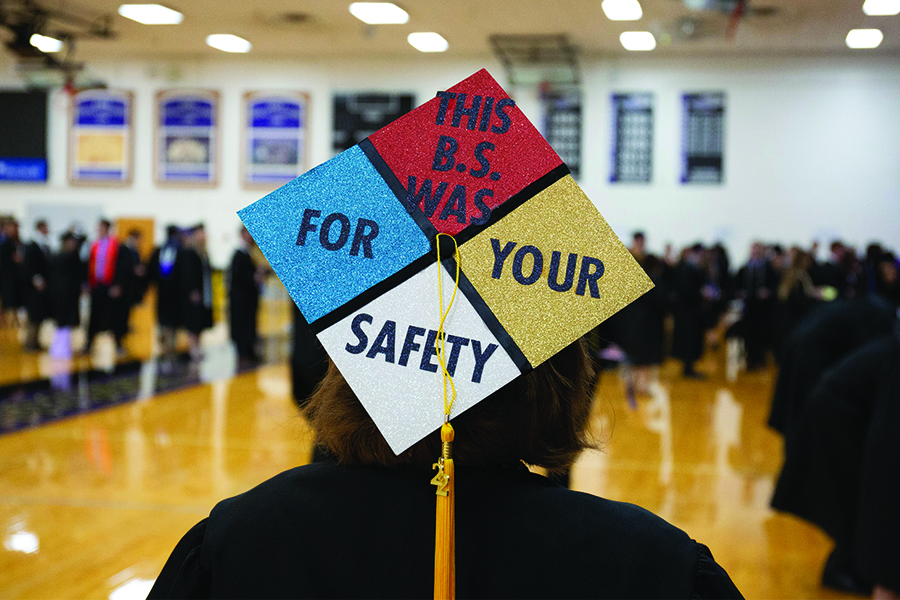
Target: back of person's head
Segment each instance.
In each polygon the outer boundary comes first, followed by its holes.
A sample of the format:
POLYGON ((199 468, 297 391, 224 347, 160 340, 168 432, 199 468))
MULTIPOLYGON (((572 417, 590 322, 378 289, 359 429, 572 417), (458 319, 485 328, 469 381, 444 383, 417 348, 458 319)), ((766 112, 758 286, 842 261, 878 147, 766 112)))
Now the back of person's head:
MULTIPOLYGON (((458 465, 485 467, 513 464, 521 461, 553 471, 563 470, 571 465, 583 449, 593 447, 587 432, 593 390, 594 372, 583 341, 580 339, 528 373, 512 381, 473 407, 453 419, 456 434, 453 452, 458 465)), ((337 368, 331 363, 324 379, 304 410, 316 430, 318 443, 328 449, 344 464, 393 466, 404 465, 430 467, 441 451, 440 434, 435 431, 398 456, 394 454, 360 402, 337 368)))

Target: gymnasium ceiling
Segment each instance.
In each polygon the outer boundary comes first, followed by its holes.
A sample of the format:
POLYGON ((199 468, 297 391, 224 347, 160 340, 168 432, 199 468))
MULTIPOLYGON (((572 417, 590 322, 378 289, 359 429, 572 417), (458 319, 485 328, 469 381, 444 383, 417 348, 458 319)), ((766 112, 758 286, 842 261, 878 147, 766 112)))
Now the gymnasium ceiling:
MULTIPOLYGON (((205 45, 206 36, 213 33, 232 33, 253 42, 252 58, 371 57, 416 57, 420 54, 405 41, 409 32, 436 31, 449 41, 448 57, 480 57, 492 54, 489 38, 494 34, 566 34, 583 56, 621 56, 626 54, 619 41, 620 32, 644 29, 654 33, 658 47, 648 54, 660 56, 733 55, 856 54, 882 55, 900 53, 900 15, 873 17, 862 13, 863 0, 748 0, 747 8, 732 36, 727 35, 734 0, 695 0, 718 8, 692 11, 684 0, 641 0, 644 17, 638 21, 609 21, 604 14, 599 0, 396 0, 411 15, 407 24, 368 26, 348 13, 349 0, 163 0, 160 2, 185 14, 183 24, 146 26, 117 15, 120 0, 30 0, 34 4, 99 20, 106 15, 116 36, 112 39, 79 39, 75 56, 77 60, 139 57, 169 59, 221 57, 220 52, 205 45), (885 40, 875 50, 848 50, 843 39, 851 28, 874 28, 882 29, 885 40)), ((0 11, 27 4, 27 0, 0 0, 0 11)), ((65 31, 65 23, 51 21, 47 27, 65 31)), ((9 39, 9 31, 1 30, 0 36, 9 39)))

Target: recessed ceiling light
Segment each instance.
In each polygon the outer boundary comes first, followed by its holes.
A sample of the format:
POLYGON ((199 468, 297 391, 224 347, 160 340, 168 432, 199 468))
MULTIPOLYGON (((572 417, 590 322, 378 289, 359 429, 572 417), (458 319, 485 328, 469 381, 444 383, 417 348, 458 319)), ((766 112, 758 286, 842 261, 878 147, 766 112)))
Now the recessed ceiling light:
POLYGON ((47 53, 52 53, 59 52, 63 47, 63 42, 57 39, 39 34, 33 34, 29 40, 30 44, 42 52, 47 53))
POLYGON ((883 39, 883 33, 878 29, 854 29, 849 31, 846 37, 846 45, 850 48, 856 49, 873 48, 879 46, 883 39))
POLYGON ((251 51, 252 45, 249 41, 234 35, 228 34, 213 34, 206 37, 206 41, 207 45, 226 52, 237 53, 245 53, 251 51))
POLYGON ((391 2, 355 2, 350 4, 349 9, 350 13, 367 24, 403 24, 408 22, 409 16, 407 12, 391 2))
POLYGON ((890 16, 900 14, 900 0, 866 0, 863 6, 863 11, 866 15, 873 16, 890 16))
POLYGON ((652 33, 645 31, 634 31, 630 32, 623 32, 620 36, 620 41, 625 49, 631 51, 648 51, 653 50, 656 46, 656 41, 652 33))
POLYGON ((437 33, 433 32, 415 32, 408 35, 408 41, 413 47, 422 52, 441 52, 446 51, 449 47, 447 40, 437 33))
POLYGON ((124 4, 119 6, 118 13, 122 16, 140 23, 149 25, 166 24, 180 24, 183 19, 182 13, 158 4, 124 4))
POLYGON ((642 10, 638 0, 603 0, 601 7, 609 20, 620 21, 639 20, 642 16, 642 10))

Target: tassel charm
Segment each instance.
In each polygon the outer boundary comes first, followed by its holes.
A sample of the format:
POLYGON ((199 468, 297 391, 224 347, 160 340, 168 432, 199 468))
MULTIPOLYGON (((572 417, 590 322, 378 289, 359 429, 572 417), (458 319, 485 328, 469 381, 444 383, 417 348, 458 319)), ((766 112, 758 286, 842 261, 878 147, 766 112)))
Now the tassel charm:
POLYGON ((436 515, 435 550, 434 600, 452 600, 455 595, 455 477, 452 447, 454 432, 449 422, 445 422, 441 428, 442 454, 437 463, 432 466, 439 471, 430 482, 437 486, 436 494, 437 498, 436 515))

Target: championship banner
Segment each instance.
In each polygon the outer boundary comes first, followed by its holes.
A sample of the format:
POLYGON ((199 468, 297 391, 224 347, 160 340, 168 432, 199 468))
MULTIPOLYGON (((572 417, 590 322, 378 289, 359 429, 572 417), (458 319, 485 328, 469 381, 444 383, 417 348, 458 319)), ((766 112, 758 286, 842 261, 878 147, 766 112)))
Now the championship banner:
POLYGON ((181 184, 213 186, 218 182, 218 111, 219 97, 218 92, 207 90, 170 90, 158 93, 156 100, 156 128, 155 173, 156 183, 164 185, 181 184))
POLYGON ((306 169, 307 153, 308 95, 298 92, 273 93, 269 92, 250 92, 244 98, 244 120, 245 126, 242 162, 242 178, 244 186, 249 188, 281 185, 300 175, 306 169))
POLYGON ((451 416, 455 417, 513 379, 539 365, 652 287, 652 283, 569 173, 568 168, 489 73, 482 70, 243 210, 239 215, 343 375, 396 454, 440 427, 445 416, 440 400, 443 373, 435 354, 441 307, 455 301, 443 325, 447 370, 458 392, 451 416), (455 255, 443 251, 438 265, 434 242, 438 234, 452 234, 459 249, 455 255))
POLYGON ((625 94, 612 94, 611 99, 613 120, 612 125, 612 150, 610 183, 650 183, 652 178, 653 136, 653 95, 649 93, 627 93, 625 94))
POLYGON ((72 185, 130 185, 133 175, 133 93, 126 91, 104 90, 87 90, 76 93, 70 102, 69 137, 69 180, 72 185))
POLYGON ((725 99, 725 93, 698 93, 694 94, 683 94, 682 101, 683 114, 681 182, 685 184, 696 183, 707 183, 722 184, 724 175, 724 164, 723 160, 725 99))

